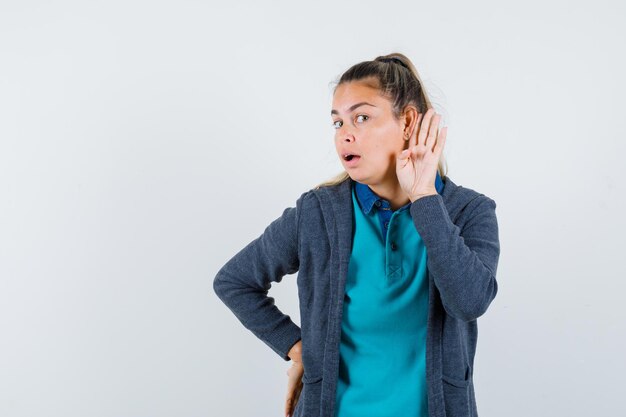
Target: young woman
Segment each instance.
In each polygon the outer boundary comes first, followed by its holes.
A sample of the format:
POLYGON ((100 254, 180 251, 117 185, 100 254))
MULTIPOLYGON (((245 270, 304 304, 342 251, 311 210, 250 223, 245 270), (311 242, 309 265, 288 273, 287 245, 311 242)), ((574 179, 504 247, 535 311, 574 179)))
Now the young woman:
POLYGON ((345 170, 338 177, 305 192, 255 239, 225 264, 214 279, 214 291, 245 326, 286 361, 291 359, 285 413, 297 417, 478 416, 472 375, 477 341, 477 318, 484 314, 497 292, 496 272, 500 249, 494 199, 453 182, 444 172, 442 155, 448 128, 439 129, 440 116, 433 111, 417 72, 407 56, 395 53, 353 65, 342 75, 335 87, 331 112, 337 154, 345 170), (280 311, 267 294, 271 284, 297 271, 301 327, 280 311))

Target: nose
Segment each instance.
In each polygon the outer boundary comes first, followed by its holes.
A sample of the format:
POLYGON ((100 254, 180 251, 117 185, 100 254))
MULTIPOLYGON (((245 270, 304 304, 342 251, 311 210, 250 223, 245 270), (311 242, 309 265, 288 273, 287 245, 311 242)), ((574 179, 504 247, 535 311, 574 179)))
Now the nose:
POLYGON ((345 125, 338 129, 337 132, 337 137, 342 141, 347 142, 354 141, 354 136, 348 129, 345 125))

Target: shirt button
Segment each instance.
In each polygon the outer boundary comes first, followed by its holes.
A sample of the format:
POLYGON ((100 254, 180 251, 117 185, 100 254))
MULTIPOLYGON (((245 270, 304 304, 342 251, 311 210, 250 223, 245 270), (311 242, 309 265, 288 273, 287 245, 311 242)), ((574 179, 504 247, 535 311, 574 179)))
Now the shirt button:
POLYGON ((397 244, 396 246, 395 242, 392 242, 391 244, 391 248, 394 252, 397 248, 397 244))
POLYGON ((375 200, 375 204, 378 208, 379 207, 381 206, 381 203, 378 199, 376 202, 375 200))
POLYGON ((386 227, 387 228, 389 224, 389 222, 387 221, 384 222, 384 227, 386 227))

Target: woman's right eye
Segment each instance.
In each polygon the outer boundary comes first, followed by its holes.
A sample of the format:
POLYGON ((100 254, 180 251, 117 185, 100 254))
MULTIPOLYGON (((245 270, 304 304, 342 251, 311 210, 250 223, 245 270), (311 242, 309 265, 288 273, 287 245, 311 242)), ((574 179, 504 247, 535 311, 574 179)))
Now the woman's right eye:
POLYGON ((337 123, 341 123, 341 121, 334 121, 333 123, 333 127, 336 129, 340 127, 341 126, 337 126, 337 123))

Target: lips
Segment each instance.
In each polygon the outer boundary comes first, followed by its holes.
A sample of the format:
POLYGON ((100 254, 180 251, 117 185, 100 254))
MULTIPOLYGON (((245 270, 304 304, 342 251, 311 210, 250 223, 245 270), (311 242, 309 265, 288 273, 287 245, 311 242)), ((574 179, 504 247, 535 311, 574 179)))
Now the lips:
POLYGON ((346 161, 350 161, 356 158, 356 159, 360 158, 360 155, 349 153, 344 153, 342 156, 345 162, 346 161))
POLYGON ((343 155, 344 161, 344 165, 347 167, 353 167, 357 165, 360 160, 361 156, 354 154, 345 154, 343 155))

